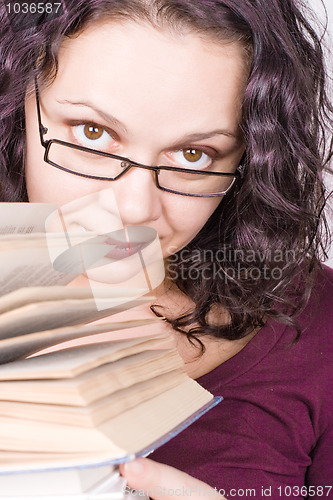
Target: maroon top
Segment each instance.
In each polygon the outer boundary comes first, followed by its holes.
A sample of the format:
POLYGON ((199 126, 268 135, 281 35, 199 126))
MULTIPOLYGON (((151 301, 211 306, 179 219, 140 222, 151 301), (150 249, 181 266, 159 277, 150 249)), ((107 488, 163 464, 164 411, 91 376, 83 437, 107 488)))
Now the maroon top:
POLYGON ((224 400, 175 438, 152 454, 151 458, 178 468, 220 489, 224 489, 227 496, 237 498, 300 498, 307 496, 305 485, 309 488, 309 498, 333 498, 333 270, 325 267, 319 276, 307 307, 299 319, 302 330, 301 339, 295 345, 295 330, 270 320, 240 352, 209 373, 199 378, 198 382, 215 395, 222 395, 224 400), (242 491, 235 492, 233 489, 255 489, 255 493, 242 491), (266 495, 262 495, 262 488, 266 489, 266 495))

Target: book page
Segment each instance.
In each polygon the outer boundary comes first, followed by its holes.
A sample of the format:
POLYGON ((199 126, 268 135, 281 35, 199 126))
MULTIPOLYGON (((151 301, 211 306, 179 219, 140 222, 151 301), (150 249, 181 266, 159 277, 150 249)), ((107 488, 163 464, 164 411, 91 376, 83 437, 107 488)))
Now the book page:
MULTIPOLYGON (((24 420, 32 420, 42 422, 61 423, 83 427, 94 427, 117 415, 130 408, 134 407, 141 402, 156 396, 160 393, 173 387, 179 384, 186 376, 182 369, 177 369, 156 376, 152 373, 148 380, 140 381, 140 377, 137 378, 136 383, 100 398, 93 402, 89 402, 89 406, 68 406, 73 403, 73 399, 69 400, 68 405, 62 404, 55 404, 53 399, 52 404, 42 403, 44 404, 16 401, 0 401, 0 416, 18 418, 24 415, 24 420)), ((100 370, 100 374, 107 369, 107 365, 100 370)), ((172 363, 168 368, 172 370, 172 363)), ((112 373, 109 373, 111 379, 112 373)), ((92 382, 96 379, 94 376, 92 382)), ((103 382, 105 387, 106 382, 103 382)))
POLYGON ((37 356, 0 365, 0 381, 11 380, 56 379, 65 378, 72 378, 87 371, 107 363, 110 363, 127 356, 150 349, 168 346, 170 338, 164 336, 158 337, 143 337, 128 339, 122 341, 108 342, 84 345, 67 349, 55 351, 50 353, 37 356))
POLYGON ((111 464, 106 466, 84 468, 84 469, 77 468, 62 470, 54 470, 35 472, 28 474, 15 475, 9 474, 0 474, 0 484, 1 498, 4 498, 16 500, 22 498, 28 500, 45 500, 45 497, 57 500, 64 500, 68 499, 77 500, 83 499, 81 493, 85 492, 98 485, 100 481, 111 477, 112 474, 116 474, 118 479, 119 475, 111 464), (43 496, 40 495, 43 491, 43 496))
POLYGON ((31 286, 65 285, 74 279, 76 275, 72 275, 56 271, 52 266, 49 257, 47 247, 43 248, 32 248, 18 249, 11 243, 11 250, 6 250, 0 249, 0 296, 9 293, 19 288, 31 286))
POLYGON ((147 298, 138 298, 128 302, 119 303, 119 297, 115 299, 112 298, 99 298, 100 303, 105 303, 105 307, 99 310, 96 309, 96 305, 95 298, 85 299, 76 299, 49 301, 35 303, 26 305, 2 314, 0 318, 0 339, 4 339, 37 332, 78 324, 88 323, 114 314, 147 302, 147 298), (115 300, 115 305, 112 304, 115 300))
POLYGON ((56 210, 56 205, 43 203, 23 203, 0 203, 0 210, 1 218, 0 227, 0 234, 19 234, 40 233, 45 232, 45 221, 50 214, 56 210))
POLYGON ((56 453, 62 453, 66 462, 66 454, 96 454, 97 457, 100 453, 107 454, 110 460, 118 460, 142 451, 175 429, 179 425, 212 400, 213 396, 192 379, 188 378, 183 383, 158 395, 150 400, 145 401, 133 408, 126 411, 95 428, 80 428, 76 426, 28 421, 4 417, 0 417, 0 449, 12 451, 56 453))
MULTIPOLYGON (((143 326, 147 327, 147 336, 149 333, 149 326, 158 323, 159 319, 150 319, 134 320, 118 322, 107 322, 95 324, 79 325, 58 328, 4 339, 0 340, 0 364, 12 362, 30 356, 35 353, 68 341, 84 338, 86 342, 100 342, 100 334, 114 332, 126 329, 126 330, 143 326)), ((62 349, 68 346, 58 346, 62 349)))
POLYGON ((0 204, 1 213, 7 218, 0 234, 0 295, 8 293, 22 287, 31 286, 65 285, 84 275, 95 300, 97 311, 110 307, 105 300, 100 300, 100 288, 107 287, 113 296, 117 296, 119 305, 148 293, 164 280, 164 264, 159 239, 156 231, 148 227, 134 226, 124 227, 111 189, 107 202, 112 205, 113 217, 109 217, 109 223, 101 230, 104 234, 95 234, 74 224, 76 230, 73 234, 73 217, 85 217, 87 213, 94 213, 101 202, 98 193, 93 193, 59 207, 48 205, 30 203, 26 204, 0 204), (127 288, 127 294, 120 295, 119 288, 127 288), (81 232, 77 234, 77 227, 81 228, 81 232))
MULTIPOLYGON (((66 287, 62 286, 46 286, 38 287, 30 286, 25 288, 23 287, 0 297, 0 315, 11 310, 17 309, 23 306, 38 302, 53 301, 58 300, 80 299, 94 298, 90 287, 86 286, 75 287, 71 286, 66 287)), ((99 298, 106 298, 115 299, 128 295, 128 290, 126 289, 119 288, 115 290, 100 288, 99 293, 99 298)), ((155 298, 146 296, 147 303, 155 298)), ((137 290, 137 293, 141 294, 144 290, 137 290)), ((144 298, 140 298, 138 302, 144 302, 144 298)))

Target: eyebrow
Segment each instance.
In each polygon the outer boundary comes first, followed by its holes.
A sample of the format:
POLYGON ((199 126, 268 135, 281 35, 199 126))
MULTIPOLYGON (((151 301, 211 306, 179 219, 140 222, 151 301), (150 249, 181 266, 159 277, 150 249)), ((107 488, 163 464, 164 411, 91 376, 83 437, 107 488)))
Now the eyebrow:
MULTIPOLYGON (((106 121, 126 131, 127 130, 124 124, 119 120, 112 115, 96 107, 88 101, 84 102, 78 101, 72 101, 65 99, 63 100, 57 100, 58 103, 63 104, 68 104, 76 106, 88 107, 94 111, 106 121)), ((188 142, 193 142, 202 140, 210 138, 218 135, 222 135, 233 138, 239 140, 239 136, 231 131, 227 129, 217 129, 209 132, 201 133, 195 133, 185 136, 176 143, 181 144, 188 142)))
POLYGON ((88 102, 75 101, 71 101, 66 99, 62 100, 57 100, 58 103, 63 104, 68 104, 76 106, 87 107, 91 109, 104 119, 106 121, 118 127, 123 129, 125 131, 127 130, 124 124, 119 120, 112 115, 96 107, 90 103, 88 102))
POLYGON ((218 135, 222 135, 233 138, 238 139, 240 138, 234 133, 227 129, 217 129, 212 131, 204 133, 196 133, 184 136, 179 142, 183 143, 188 141, 193 142, 202 140, 210 138, 218 135))

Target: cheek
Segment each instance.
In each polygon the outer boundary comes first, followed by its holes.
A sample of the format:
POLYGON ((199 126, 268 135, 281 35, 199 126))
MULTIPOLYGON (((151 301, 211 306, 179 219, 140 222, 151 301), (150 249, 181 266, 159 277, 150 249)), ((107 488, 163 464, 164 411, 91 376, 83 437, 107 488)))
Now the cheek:
POLYGON ((26 166, 26 181, 28 197, 30 202, 54 203, 60 206, 91 193, 92 190, 89 182, 84 179, 79 178, 61 171, 36 158, 32 155, 27 157, 26 166))
POLYGON ((28 196, 30 202, 39 202, 63 204, 90 192, 92 187, 83 179, 65 173, 60 170, 53 167, 44 161, 44 156, 45 150, 40 141, 38 126, 38 121, 36 107, 36 102, 34 98, 30 98, 26 100, 25 110, 26 132, 25 178, 28 196))
POLYGON ((29 118, 27 121, 26 153, 25 164, 25 175, 28 198, 30 202, 54 203, 58 205, 62 205, 91 193, 96 190, 96 185, 86 179, 71 175, 47 164, 44 160, 44 149, 41 145, 39 140, 38 129, 33 127, 29 127, 29 118))
POLYGON ((221 202, 221 198, 186 198, 185 203, 181 203, 182 200, 179 200, 178 205, 174 204, 172 210, 168 213, 172 214, 172 218, 169 219, 174 231, 174 235, 177 234, 178 243, 179 247, 184 246, 192 240, 198 233, 221 202))

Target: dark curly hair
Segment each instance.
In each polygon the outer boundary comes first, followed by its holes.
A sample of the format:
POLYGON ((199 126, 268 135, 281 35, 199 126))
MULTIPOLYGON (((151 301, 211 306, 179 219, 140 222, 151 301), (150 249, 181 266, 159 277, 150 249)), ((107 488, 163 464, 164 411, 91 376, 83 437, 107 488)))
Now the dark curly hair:
MULTIPOLYGON (((24 102, 27 89, 36 74, 50 81, 56 75, 58 50, 63 37, 75 36, 89 24, 105 18, 120 20, 129 19, 147 22, 159 29, 167 28, 180 32, 190 32, 222 41, 235 41, 242 44, 250 69, 242 106, 242 128, 246 150, 242 163, 243 177, 226 196, 200 232, 186 248, 171 256, 166 264, 168 278, 194 302, 193 311, 170 321, 174 329, 186 333, 190 340, 207 335, 233 340, 242 338, 270 317, 298 328, 296 316, 307 302, 321 255, 325 254, 324 229, 327 225, 323 212, 327 195, 323 183, 323 175, 332 157, 332 139, 329 134, 332 129, 333 110, 326 93, 327 79, 322 43, 306 16, 306 7, 298 0, 67 0, 63 15, 48 22, 31 18, 31 24, 16 32, 10 26, 4 5, 0 7, 0 128, 0 172, 2 201, 23 201, 27 199, 24 176, 25 134, 24 102), (222 325, 215 325, 209 321, 209 311, 220 307, 229 313, 229 321, 222 325)), ((154 310, 158 315, 160 309, 155 305, 154 310)))

